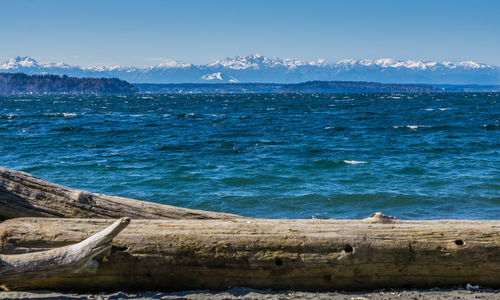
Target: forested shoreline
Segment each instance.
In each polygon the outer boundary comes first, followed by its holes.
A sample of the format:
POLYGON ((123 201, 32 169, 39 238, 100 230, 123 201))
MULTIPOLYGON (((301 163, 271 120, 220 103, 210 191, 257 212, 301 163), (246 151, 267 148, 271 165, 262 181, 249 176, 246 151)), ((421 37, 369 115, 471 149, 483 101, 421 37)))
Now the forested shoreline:
POLYGON ((0 95, 7 95, 40 94, 126 94, 137 93, 138 89, 134 86, 126 81, 115 78, 82 78, 70 77, 66 75, 61 76, 57 75, 28 75, 21 73, 0 73, 0 95))

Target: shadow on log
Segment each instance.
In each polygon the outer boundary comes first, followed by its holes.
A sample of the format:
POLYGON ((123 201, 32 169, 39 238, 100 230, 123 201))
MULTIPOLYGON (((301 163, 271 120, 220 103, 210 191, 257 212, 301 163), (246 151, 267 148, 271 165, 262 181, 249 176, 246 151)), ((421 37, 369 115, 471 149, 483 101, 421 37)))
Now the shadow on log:
MULTIPOLYGON (((371 218, 360 220, 280 220, 258 219, 204 220, 134 220, 113 242, 112 252, 106 260, 101 262, 95 274, 89 276, 82 274, 67 274, 53 278, 11 283, 6 286, 12 289, 43 289, 91 291, 114 290, 159 290, 224 289, 235 286, 244 286, 261 289, 326 291, 331 290, 361 290, 383 288, 454 286, 469 283, 492 287, 500 287, 500 221, 477 221, 447 220, 425 221, 401 221, 375 213, 371 218)), ((108 220, 27 218, 7 220, 0 225, 0 250, 4 253, 25 253, 74 243, 85 239, 109 224, 108 220)))
POLYGON ((244 218, 236 215, 183 208, 146 202, 132 199, 88 192, 70 188, 45 181, 26 173, 0 167, 0 219, 7 219, 19 217, 51 217, 74 218, 114 218, 127 217, 143 219, 228 219, 237 217, 244 218))

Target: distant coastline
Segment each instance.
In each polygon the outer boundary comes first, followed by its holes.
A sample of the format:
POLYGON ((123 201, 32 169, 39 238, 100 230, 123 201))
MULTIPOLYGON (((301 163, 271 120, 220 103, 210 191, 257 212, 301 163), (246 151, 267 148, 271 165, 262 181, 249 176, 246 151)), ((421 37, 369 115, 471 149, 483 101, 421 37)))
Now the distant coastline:
POLYGON ((140 93, 149 94, 187 94, 191 93, 195 94, 199 93, 206 94, 243 93, 430 93, 463 92, 500 92, 500 85, 447 85, 413 84, 391 84, 372 82, 348 81, 310 81, 302 83, 290 84, 266 83, 194 83, 172 84, 134 84, 138 89, 140 93))
POLYGON ((115 78, 83 78, 55 75, 29 75, 21 73, 0 73, 0 95, 33 95, 56 94, 87 94, 91 95, 98 94, 235 94, 258 93, 382 93, 422 93, 471 92, 500 92, 500 85, 448 85, 384 83, 359 81, 310 81, 299 83, 282 84, 278 83, 177 83, 163 84, 131 83, 115 78))
POLYGON ((429 85, 409 84, 388 84, 373 82, 339 81, 308 81, 308 82, 289 84, 267 83, 195 83, 173 84, 135 84, 141 93, 160 94, 195 93, 214 94, 221 93, 420 93, 441 92, 441 89, 429 85))

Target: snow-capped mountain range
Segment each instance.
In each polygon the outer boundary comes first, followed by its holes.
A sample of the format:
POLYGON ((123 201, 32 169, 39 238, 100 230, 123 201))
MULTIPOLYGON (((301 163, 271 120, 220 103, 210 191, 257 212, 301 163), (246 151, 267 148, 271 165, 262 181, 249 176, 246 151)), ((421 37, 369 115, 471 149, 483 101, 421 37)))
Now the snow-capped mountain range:
POLYGON ((500 67, 470 61, 458 62, 460 63, 409 60, 381 59, 342 60, 337 62, 330 62, 321 59, 312 61, 307 61, 292 59, 269 58, 259 54, 254 55, 230 57, 203 65, 195 65, 171 60, 163 62, 155 66, 143 67, 102 66, 83 67, 62 63, 40 63, 29 57, 16 57, 0 64, 0 72, 20 72, 28 74, 55 74, 82 77, 115 77, 134 83, 214 83, 237 82, 281 83, 294 83, 314 80, 365 81, 372 81, 386 83, 416 83, 439 84, 500 84, 500 67))

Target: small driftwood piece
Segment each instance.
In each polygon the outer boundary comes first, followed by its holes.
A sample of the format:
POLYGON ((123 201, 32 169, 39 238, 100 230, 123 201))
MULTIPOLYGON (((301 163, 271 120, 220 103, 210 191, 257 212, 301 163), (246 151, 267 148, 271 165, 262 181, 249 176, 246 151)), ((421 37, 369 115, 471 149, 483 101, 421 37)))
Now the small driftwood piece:
POLYGON ((143 219, 227 219, 239 217, 231 214, 189 209, 135 200, 126 198, 88 192, 59 185, 42 180, 29 174, 0 167, 0 220, 21 217, 51 217, 74 218, 114 218, 127 217, 143 219))
POLYGON ((12 282, 16 283, 20 283, 36 279, 49 279, 55 276, 60 276, 69 273, 87 272, 96 271, 98 267, 98 262, 93 259, 110 252, 112 240, 129 224, 130 218, 122 218, 103 230, 80 242, 75 244, 45 251, 31 253, 8 255, 0 255, 0 285, 5 285, 12 282))
MULTIPOLYGON (((401 221, 378 213, 364 220, 289 220, 267 219, 193 220, 134 220, 113 242, 112 252, 91 277, 78 273, 45 280, 37 279, 27 282, 10 283, 7 288, 15 289, 92 290, 156 290, 225 289, 236 285, 261 289, 322 291, 327 290, 360 290, 384 288, 426 288, 438 286, 463 286, 468 283, 491 287, 500 287, 500 221, 435 220, 431 221, 401 221)), ((8 220, 0 225, 0 251, 7 253, 20 253, 60 246, 77 242, 96 232, 110 221, 94 219, 53 219, 29 218, 8 220)))

